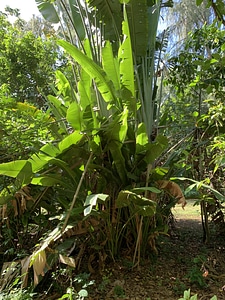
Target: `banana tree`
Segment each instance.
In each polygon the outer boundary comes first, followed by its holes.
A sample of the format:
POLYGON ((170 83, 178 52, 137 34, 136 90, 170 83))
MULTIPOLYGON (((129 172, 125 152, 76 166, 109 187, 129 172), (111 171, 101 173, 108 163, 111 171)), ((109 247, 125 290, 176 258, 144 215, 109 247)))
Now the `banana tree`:
MULTIPOLYGON (((155 99, 156 82, 154 65, 156 34, 161 1, 139 1, 140 6, 134 1, 121 5, 118 0, 120 15, 113 23, 117 29, 114 36, 116 43, 104 39, 104 32, 98 14, 93 18, 91 9, 85 2, 81 5, 80 1, 43 1, 37 0, 37 4, 44 17, 54 22, 59 22, 61 13, 65 12, 61 25, 64 30, 64 39, 59 40, 59 44, 68 54, 74 67, 74 82, 70 82, 63 73, 57 72, 57 84, 53 94, 47 97, 57 123, 61 124, 62 132, 67 135, 60 142, 47 144, 27 160, 20 160, 0 165, 0 173, 15 178, 15 184, 3 190, 1 196, 1 203, 10 203, 14 193, 27 185, 38 185, 64 191, 64 195, 60 200, 63 213, 59 218, 59 231, 56 237, 51 234, 32 255, 30 266, 34 263, 36 257, 44 254, 51 242, 62 236, 74 223, 78 226, 82 207, 84 219, 91 218, 102 219, 101 224, 97 225, 97 236, 103 239, 94 243, 107 246, 105 252, 113 258, 118 255, 128 233, 136 247, 132 249, 135 261, 137 250, 140 256, 142 248, 146 248, 148 241, 154 248, 154 240, 158 233, 155 219, 157 203, 150 198, 161 192, 155 185, 154 178, 160 178, 166 171, 154 166, 154 162, 167 147, 167 138, 159 134, 151 143, 151 135, 155 119, 155 99), (140 45, 137 36, 147 30, 148 34, 144 35, 140 45), (132 17, 133 12, 138 12, 138 18, 132 17), (72 196, 71 189, 76 190, 72 196)), ((98 1, 104 6, 104 1, 98 1)))

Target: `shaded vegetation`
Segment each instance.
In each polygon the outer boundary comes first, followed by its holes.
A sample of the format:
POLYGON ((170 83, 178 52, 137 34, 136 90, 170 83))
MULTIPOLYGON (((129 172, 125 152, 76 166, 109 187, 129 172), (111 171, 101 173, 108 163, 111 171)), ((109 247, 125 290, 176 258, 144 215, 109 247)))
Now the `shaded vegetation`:
MULTIPOLYGON (((120 1, 111 4, 107 1, 48 1, 36 0, 37 6, 46 20, 59 25, 57 39, 49 40, 29 32, 20 34, 21 30, 12 26, 2 14, 3 50, 9 49, 2 60, 2 68, 10 73, 2 80, 0 98, 1 130, 0 167, 1 181, 0 206, 2 268, 1 279, 1 291, 5 298, 15 286, 15 297, 20 297, 22 291, 26 290, 27 299, 53 296, 57 299, 83 299, 88 297, 88 292, 98 279, 97 293, 108 291, 109 299, 126 297, 127 291, 121 278, 108 290, 113 277, 119 277, 119 270, 139 272, 146 261, 154 268, 147 274, 152 278, 158 265, 161 285, 166 279, 162 275, 158 261, 163 260, 163 265, 174 257, 170 267, 174 268, 176 255, 181 260, 178 265, 183 266, 182 258, 175 248, 168 254, 166 244, 174 244, 184 250, 184 245, 194 257, 189 269, 177 276, 170 274, 167 289, 173 290, 170 297, 178 296, 191 287, 207 288, 206 271, 216 278, 224 275, 216 274, 208 267, 212 260, 208 247, 206 253, 195 251, 196 246, 212 245, 213 230, 224 235, 224 184, 222 178, 224 155, 223 109, 224 91, 224 32, 221 21, 216 20, 190 33, 179 53, 164 63, 168 35, 166 31, 157 37, 157 30, 161 9, 172 6, 173 1, 120 1), (195 199, 200 206, 203 234, 189 243, 174 233, 175 221, 172 208, 178 203, 184 208, 188 198, 195 199), (113 26, 109 31, 108 19, 113 26), (23 44, 28 49, 25 54, 23 44), (96 273, 103 276, 95 278, 96 273), (184 283, 180 278, 185 275, 184 283)), ((219 0, 217 10, 223 14, 219 0)), ((191 298, 187 290, 184 297, 191 298)), ((189 234, 184 233, 184 238, 189 238, 189 234)), ((148 292, 141 297, 149 297, 148 292)))

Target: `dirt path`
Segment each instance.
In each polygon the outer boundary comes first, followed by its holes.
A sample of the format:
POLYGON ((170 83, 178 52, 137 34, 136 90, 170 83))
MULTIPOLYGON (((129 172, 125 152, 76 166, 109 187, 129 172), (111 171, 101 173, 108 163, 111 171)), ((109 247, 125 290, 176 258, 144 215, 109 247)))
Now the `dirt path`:
POLYGON ((198 300, 209 300, 213 295, 217 295, 217 299, 221 300, 225 299, 225 243, 224 239, 219 240, 218 237, 212 237, 210 244, 206 245, 202 242, 202 231, 200 215, 198 207, 193 207, 191 202, 184 212, 179 207, 174 210, 176 217, 176 225, 173 233, 169 236, 160 236, 157 242, 157 246, 159 250, 159 254, 142 261, 139 270, 131 270, 129 267, 129 261, 124 259, 109 266, 101 276, 94 276, 95 284, 91 289, 93 292, 88 299, 90 300, 111 299, 150 300, 177 300, 183 295, 183 291, 191 288, 191 292, 198 293, 198 300))

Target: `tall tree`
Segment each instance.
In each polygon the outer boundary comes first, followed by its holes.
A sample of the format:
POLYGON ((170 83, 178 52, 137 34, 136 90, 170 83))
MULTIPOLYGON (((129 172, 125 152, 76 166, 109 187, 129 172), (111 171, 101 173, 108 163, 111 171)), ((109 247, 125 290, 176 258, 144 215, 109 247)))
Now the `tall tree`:
POLYGON ((54 82, 54 73, 57 67, 59 55, 56 44, 53 38, 43 40, 41 37, 36 37, 34 33, 20 28, 25 23, 20 21, 20 26, 18 26, 18 22, 14 25, 7 20, 7 16, 3 12, 0 16, 0 54, 1 58, 0 63, 0 86, 7 85, 9 94, 16 98, 19 101, 23 101, 28 100, 34 103, 41 101, 40 105, 43 100, 41 94, 42 92, 48 94, 50 90, 49 88, 49 84, 54 82))
POLYGON ((215 17, 212 8, 208 4, 208 0, 204 1, 198 6, 196 6, 196 0, 175 0, 172 8, 170 9, 165 8, 162 14, 164 21, 164 27, 166 23, 170 30, 170 43, 169 47, 171 51, 175 51, 181 48, 184 41, 187 37, 189 32, 195 29, 200 28, 205 24, 211 24, 215 17))

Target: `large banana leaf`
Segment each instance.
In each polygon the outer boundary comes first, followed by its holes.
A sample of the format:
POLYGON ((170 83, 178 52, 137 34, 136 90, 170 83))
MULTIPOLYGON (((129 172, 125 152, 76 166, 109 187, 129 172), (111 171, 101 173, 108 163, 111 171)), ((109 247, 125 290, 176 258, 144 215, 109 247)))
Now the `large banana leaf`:
POLYGON ((80 40, 84 40, 84 39, 86 35, 85 30, 85 26, 83 22, 79 8, 79 4, 77 0, 69 0, 69 4, 71 13, 72 23, 76 28, 76 32, 78 35, 80 40))
POLYGON ((72 57, 81 65, 84 70, 95 82, 103 98, 106 102, 111 102, 116 104, 117 102, 116 96, 115 92, 116 92, 112 82, 108 79, 106 74, 103 69, 98 66, 94 61, 81 52, 78 48, 63 40, 61 40, 57 43, 66 50, 68 54, 72 57))
POLYGON ((125 140, 127 136, 128 124, 128 117, 129 111, 125 108, 123 112, 109 124, 107 129, 106 130, 107 141, 108 149, 110 152, 112 156, 113 160, 113 164, 115 165, 117 173, 123 184, 126 183, 127 176, 126 171, 126 164, 125 159, 122 152, 122 147, 125 140))
POLYGON ((119 49, 118 57, 120 61, 120 70, 121 82, 124 87, 130 91, 132 96, 134 96, 134 76, 133 57, 131 44, 129 27, 127 17, 126 10, 124 10, 123 32, 124 40, 119 49))
POLYGON ((113 82, 114 86, 117 91, 120 89, 120 84, 119 65, 119 59, 116 58, 113 53, 112 44, 108 41, 106 41, 105 45, 102 49, 102 64, 104 69, 107 74, 108 78, 110 78, 113 82))
POLYGON ((106 40, 114 41, 118 41, 122 31, 122 27, 121 26, 123 18, 122 12, 121 5, 120 1, 104 0, 86 0, 87 4, 88 3, 89 7, 95 8, 95 12, 98 19, 99 20, 103 21, 104 25, 104 31, 105 35, 104 36, 106 40))
POLYGON ((104 38, 107 40, 119 41, 122 32, 123 12, 122 3, 127 3, 126 8, 128 16, 129 24, 131 35, 133 50, 137 56, 142 56, 146 55, 147 50, 148 38, 148 17, 147 8, 148 0, 129 0, 125 1, 93 0, 86 0, 90 7, 93 7, 97 9, 96 13, 98 19, 104 21, 104 38))
POLYGON ((31 163, 29 161, 25 160, 17 160, 12 162, 4 163, 0 164, 0 173, 1 175, 5 175, 10 177, 17 178, 20 182, 22 184, 26 184, 30 183, 31 178, 33 174, 32 171, 31 163))
POLYGON ((60 20, 57 12, 54 6, 50 1, 40 0, 35 0, 38 8, 44 18, 48 21, 52 23, 59 23, 60 20))
POLYGON ((142 56, 146 56, 148 47, 148 11, 147 0, 130 0, 129 4, 126 9, 127 11, 128 18, 131 38, 132 44, 132 48, 134 52, 136 57, 142 56))

